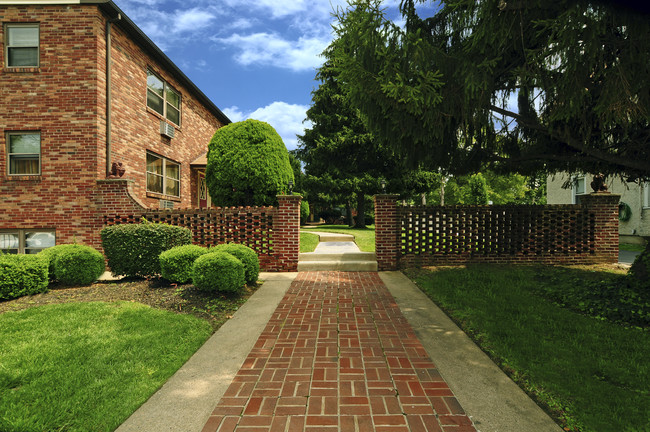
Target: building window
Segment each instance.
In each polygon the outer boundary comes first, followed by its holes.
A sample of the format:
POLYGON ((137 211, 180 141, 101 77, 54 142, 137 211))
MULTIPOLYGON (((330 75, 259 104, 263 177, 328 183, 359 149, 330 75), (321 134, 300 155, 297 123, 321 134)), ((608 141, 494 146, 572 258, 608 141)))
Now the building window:
POLYGON ((5 55, 7 67, 39 67, 39 24, 7 24, 5 28, 6 42, 6 51, 5 55))
POLYGON ((180 164, 171 161, 151 153, 147 153, 147 191, 150 192, 176 197, 180 197, 180 164))
POLYGON ((155 111, 176 125, 180 125, 180 120, 181 98, 180 93, 176 91, 167 83, 148 69, 147 86, 147 106, 155 111))
POLYGON ((643 185, 643 207, 646 208, 650 208, 650 182, 645 182, 643 185))
POLYGON ((16 230, 0 230, 0 250, 2 253, 15 254, 35 254, 46 248, 56 245, 55 231, 45 230, 18 229, 16 230))
POLYGON ((18 133, 7 133, 8 175, 40 175, 40 154, 41 150, 40 133, 34 132, 22 132, 18 133))
POLYGON ((587 187, 586 180, 586 175, 581 175, 573 177, 572 196, 573 204, 580 204, 580 196, 587 194, 586 185, 587 187))

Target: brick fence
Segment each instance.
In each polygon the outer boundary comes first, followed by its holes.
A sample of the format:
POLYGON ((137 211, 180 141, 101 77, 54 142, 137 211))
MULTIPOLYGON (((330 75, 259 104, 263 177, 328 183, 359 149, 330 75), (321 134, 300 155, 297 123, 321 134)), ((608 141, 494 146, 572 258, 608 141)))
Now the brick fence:
POLYGON ((244 244, 255 250, 259 257, 261 269, 265 271, 297 271, 299 249, 300 205, 302 197, 290 195, 278 195, 278 207, 218 207, 207 209, 185 209, 159 210, 147 209, 133 199, 129 191, 129 180, 107 180, 100 183, 101 190, 97 198, 101 216, 100 227, 126 223, 140 223, 143 217, 150 222, 164 223, 185 227, 191 230, 194 244, 208 246, 231 242, 244 244))
POLYGON ((515 205, 399 207, 396 195, 375 195, 376 253, 379 269, 388 270, 423 265, 454 265, 474 262, 495 263, 594 264, 618 262, 618 208, 619 196, 606 193, 598 193, 581 197, 582 205, 515 205))

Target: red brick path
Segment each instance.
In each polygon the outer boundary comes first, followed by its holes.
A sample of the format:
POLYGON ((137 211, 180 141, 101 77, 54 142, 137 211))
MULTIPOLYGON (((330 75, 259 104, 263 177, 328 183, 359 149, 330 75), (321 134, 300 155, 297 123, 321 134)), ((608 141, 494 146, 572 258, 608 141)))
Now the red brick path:
POLYGON ((432 362, 377 273, 363 272, 305 272, 299 274, 276 310, 256 344, 204 427, 203 432, 292 431, 340 431, 345 432, 386 431, 395 432, 419 431, 460 432, 476 430, 432 362))

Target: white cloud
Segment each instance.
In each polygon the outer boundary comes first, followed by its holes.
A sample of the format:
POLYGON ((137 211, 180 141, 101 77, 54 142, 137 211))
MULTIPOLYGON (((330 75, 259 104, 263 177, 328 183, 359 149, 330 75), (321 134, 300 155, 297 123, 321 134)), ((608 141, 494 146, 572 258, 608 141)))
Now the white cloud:
POLYGON ((320 55, 330 42, 330 38, 306 37, 301 37, 296 41, 292 41, 282 38, 279 34, 263 33, 246 35, 234 34, 226 38, 215 38, 214 40, 239 50, 234 59, 239 63, 245 66, 254 65, 270 66, 297 71, 303 71, 317 68, 322 64, 323 60, 320 55))
POLYGON ((177 33, 188 32, 192 32, 207 27, 215 18, 215 16, 209 12, 198 8, 193 8, 193 9, 181 11, 176 11, 173 20, 173 31, 177 33))
POLYGON ((224 109, 223 112, 234 122, 250 119, 255 119, 269 123, 278 133, 289 150, 295 149, 298 144, 296 136, 304 134, 304 129, 310 127, 309 121, 302 124, 309 106, 276 101, 264 107, 259 108, 251 112, 243 112, 239 107, 234 106, 224 109))

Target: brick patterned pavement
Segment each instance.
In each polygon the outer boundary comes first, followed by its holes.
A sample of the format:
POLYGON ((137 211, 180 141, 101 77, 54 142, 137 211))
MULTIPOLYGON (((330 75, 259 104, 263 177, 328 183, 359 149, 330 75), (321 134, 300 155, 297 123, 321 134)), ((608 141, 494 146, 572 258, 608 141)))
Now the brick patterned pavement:
POLYGON ((204 427, 202 432, 251 432, 255 431, 288 432, 300 431, 389 432, 471 432, 477 431, 432 362, 377 273, 369 272, 302 272, 297 276, 239 371, 204 427))

